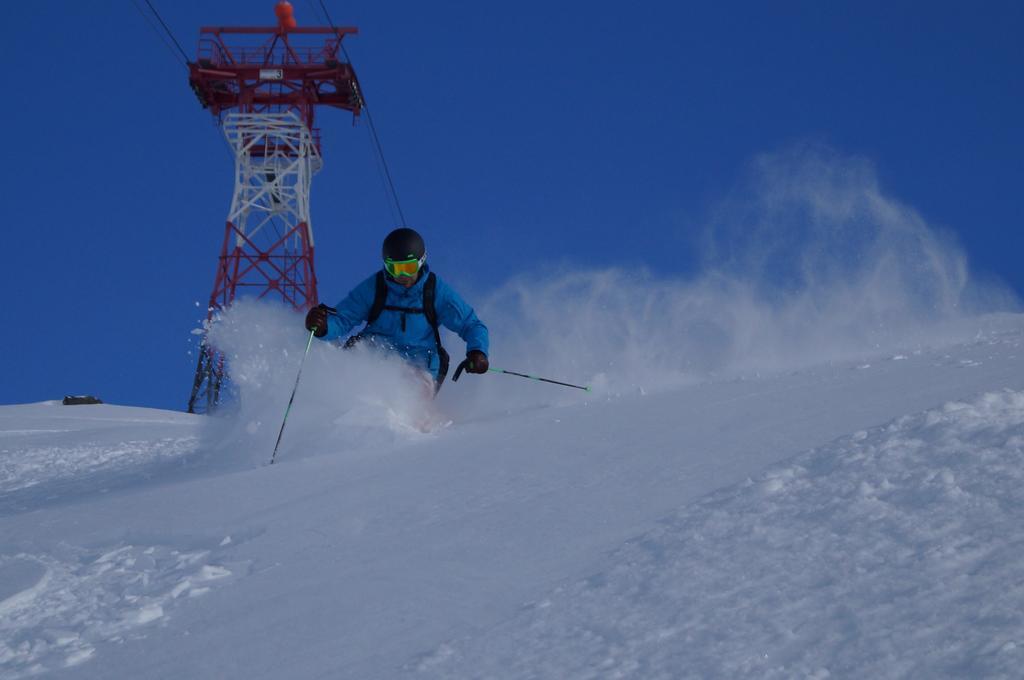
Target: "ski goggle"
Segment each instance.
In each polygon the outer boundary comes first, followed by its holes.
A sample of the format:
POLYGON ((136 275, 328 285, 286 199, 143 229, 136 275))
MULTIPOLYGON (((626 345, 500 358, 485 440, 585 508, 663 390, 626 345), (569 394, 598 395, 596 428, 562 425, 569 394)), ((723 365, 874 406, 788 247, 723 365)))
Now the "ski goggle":
POLYGON ((387 257, 384 261, 384 269, 392 278, 407 277, 415 277, 425 261, 426 255, 417 259, 416 258, 405 260, 393 260, 387 257))

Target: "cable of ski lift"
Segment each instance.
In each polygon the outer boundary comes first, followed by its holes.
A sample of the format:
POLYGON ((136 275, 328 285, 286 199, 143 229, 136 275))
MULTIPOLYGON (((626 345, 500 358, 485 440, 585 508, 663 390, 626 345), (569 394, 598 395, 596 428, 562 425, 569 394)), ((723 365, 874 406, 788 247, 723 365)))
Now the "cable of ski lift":
MULTIPOLYGON (((188 61, 187 57, 182 63, 173 47, 166 37, 154 23, 151 17, 144 10, 137 0, 131 0, 136 9, 150 27, 168 50, 175 61, 181 63, 188 69, 188 61)), ((173 35, 171 37, 173 41, 173 35)))
POLYGON ((166 23, 165 23, 160 14, 150 0, 143 0, 145 2, 168 35, 181 54, 187 66, 189 59, 187 54, 182 47, 166 23))
MULTIPOLYGON (((406 221, 404 215, 390 169, 386 159, 372 115, 363 93, 360 88, 356 93, 359 98, 361 108, 365 111, 369 129, 378 155, 382 164, 387 183, 397 210, 401 225, 405 225, 406 221)), ((329 26, 336 32, 337 28, 330 15, 323 0, 318 1, 329 26)), ((343 42, 339 39, 338 44, 348 64, 352 64, 352 60, 343 42)))

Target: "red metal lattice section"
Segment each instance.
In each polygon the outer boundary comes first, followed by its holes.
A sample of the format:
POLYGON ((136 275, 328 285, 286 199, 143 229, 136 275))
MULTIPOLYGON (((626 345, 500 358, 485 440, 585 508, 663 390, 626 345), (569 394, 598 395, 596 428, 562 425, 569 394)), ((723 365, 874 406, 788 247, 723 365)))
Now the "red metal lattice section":
POLYGON ((196 61, 190 64, 189 82, 201 104, 216 116, 235 109, 245 112, 275 112, 293 110, 313 131, 315 109, 319 106, 335 107, 359 115, 362 102, 356 75, 350 64, 340 58, 341 43, 345 36, 358 33, 353 27, 310 27, 293 29, 245 27, 202 27, 196 61))
POLYGON ((287 231, 270 247, 261 249, 229 220, 226 226, 224 243, 214 287, 211 297, 211 308, 225 307, 232 302, 239 288, 252 288, 260 299, 271 293, 277 293, 289 304, 297 309, 307 309, 318 301, 313 265, 314 248, 309 241, 308 225, 304 222, 287 231), (297 237, 303 244, 297 252, 287 248, 287 243, 297 237), (241 245, 229 246, 240 241, 241 245))

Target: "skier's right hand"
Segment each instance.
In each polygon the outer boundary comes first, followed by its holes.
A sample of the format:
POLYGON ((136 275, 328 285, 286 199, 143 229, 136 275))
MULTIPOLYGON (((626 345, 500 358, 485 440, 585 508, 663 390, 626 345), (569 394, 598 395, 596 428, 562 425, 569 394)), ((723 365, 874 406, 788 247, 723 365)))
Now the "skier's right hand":
POLYGON ((322 337, 326 335, 328 330, 328 310, 331 309, 322 303, 317 306, 310 309, 305 320, 305 326, 307 330, 312 331, 316 337, 322 337))

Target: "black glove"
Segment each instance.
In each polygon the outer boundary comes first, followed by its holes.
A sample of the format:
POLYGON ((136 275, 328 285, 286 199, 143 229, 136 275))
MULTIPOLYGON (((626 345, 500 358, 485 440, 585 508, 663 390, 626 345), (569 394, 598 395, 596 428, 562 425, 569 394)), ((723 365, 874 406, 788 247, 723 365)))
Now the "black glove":
POLYGON ((311 308, 307 314, 305 321, 305 326, 307 330, 313 331, 315 327, 314 335, 317 337, 322 337, 326 335, 328 330, 328 313, 332 309, 322 303, 315 307, 311 308))
POLYGON ((489 368, 489 364, 488 357, 481 350, 472 350, 467 353, 466 360, 466 371, 469 373, 482 374, 487 372, 489 368))

